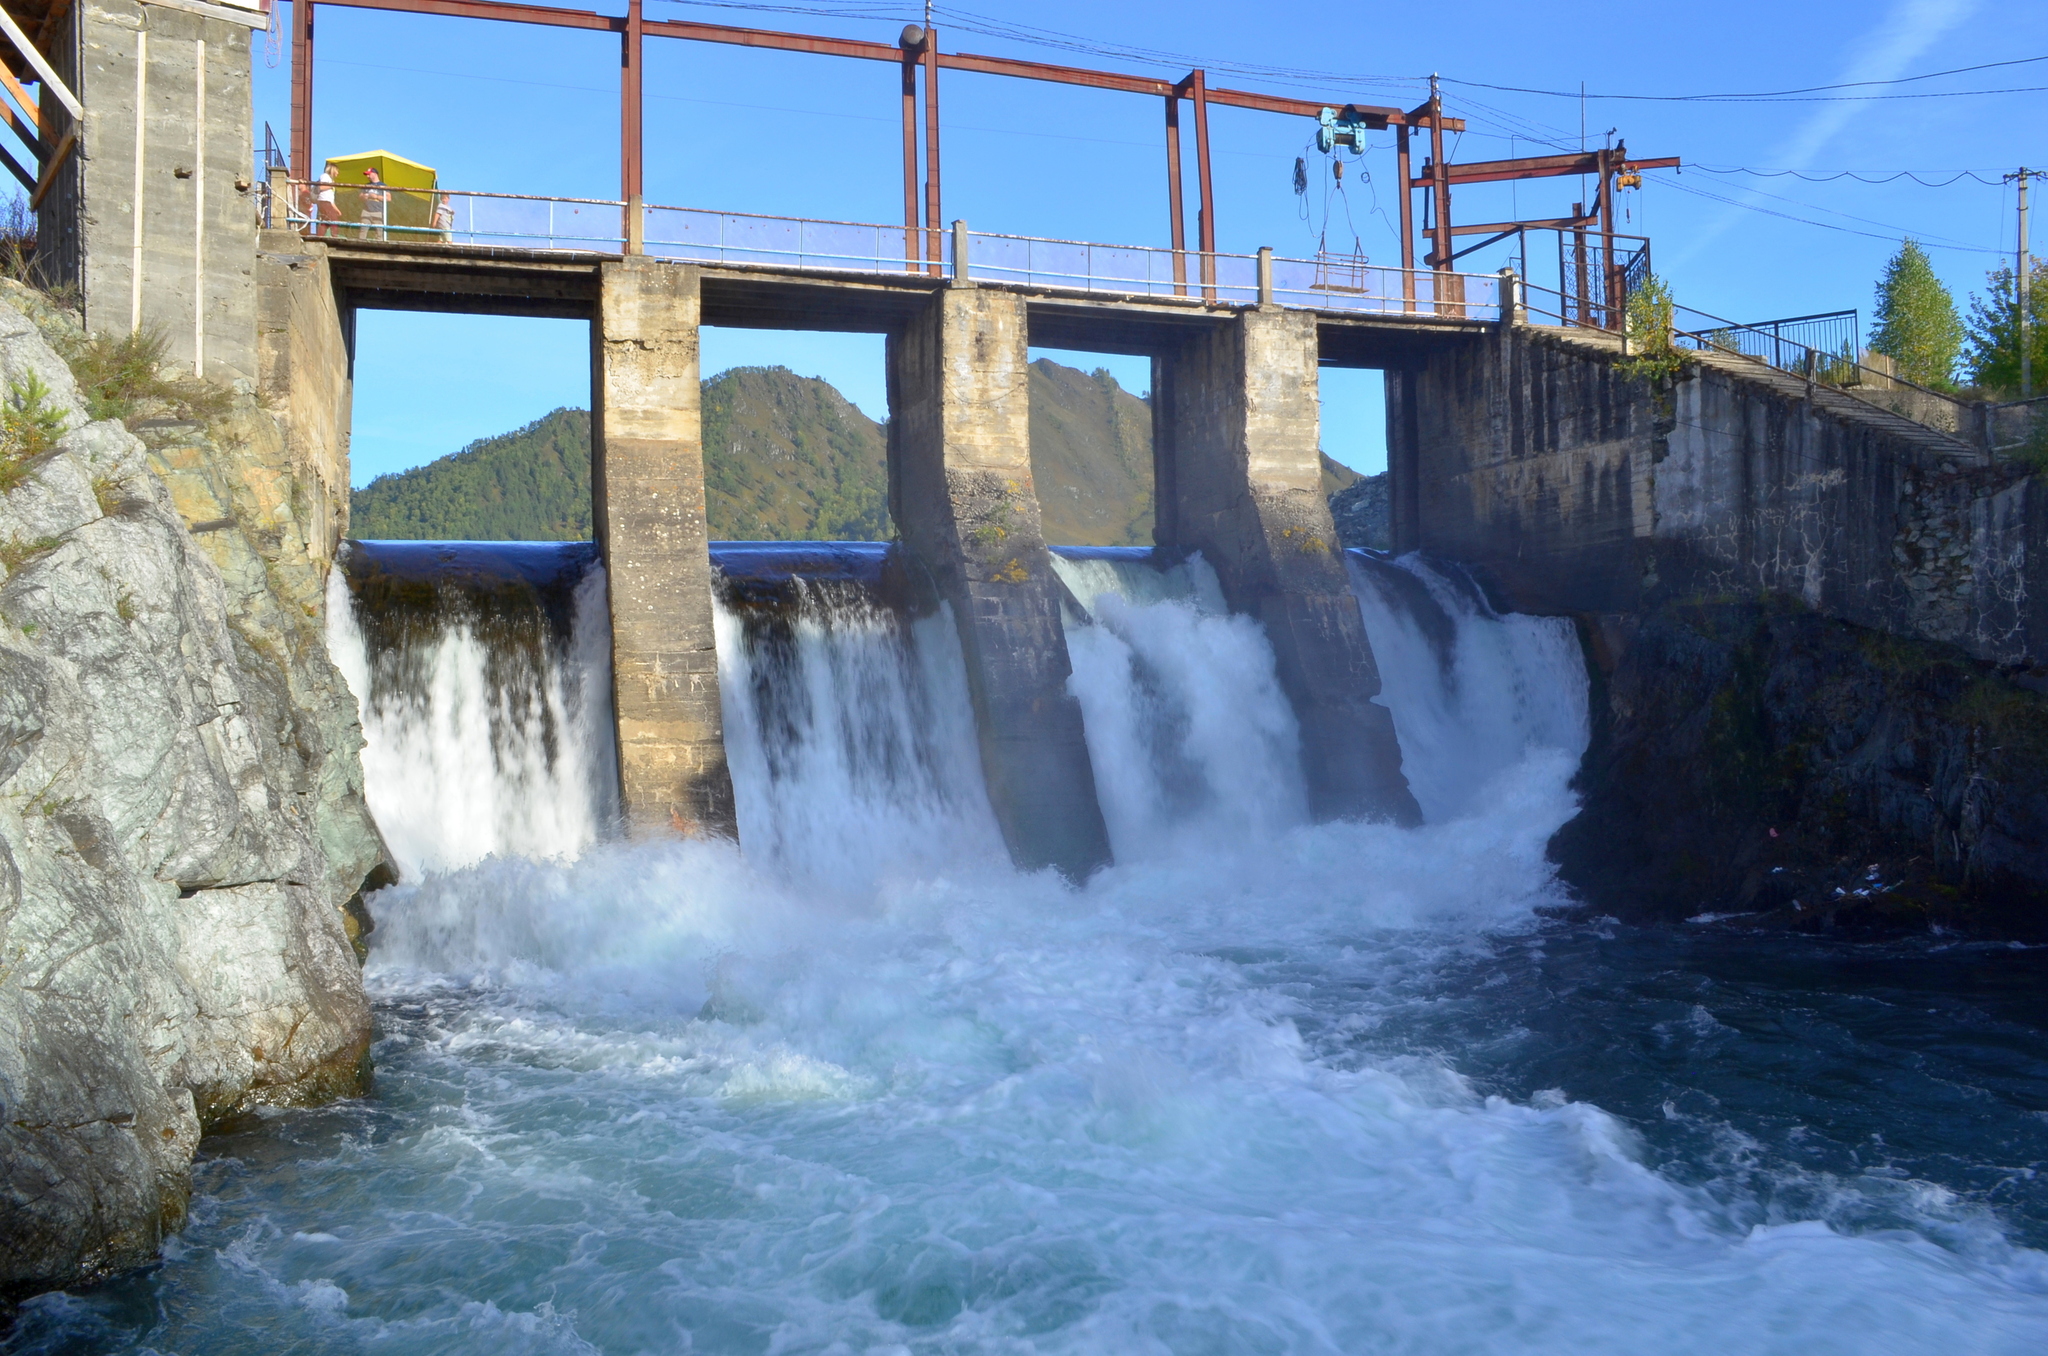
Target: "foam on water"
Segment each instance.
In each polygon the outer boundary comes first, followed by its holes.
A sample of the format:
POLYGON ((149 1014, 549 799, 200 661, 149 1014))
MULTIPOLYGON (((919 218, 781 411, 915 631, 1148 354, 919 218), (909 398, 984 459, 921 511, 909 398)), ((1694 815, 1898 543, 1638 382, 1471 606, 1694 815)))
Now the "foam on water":
MULTIPOLYGON (((39 1330, 113 1350, 521 1352, 1425 1353, 2038 1352, 2048 1340, 2048 1267, 1981 1214, 1893 1202, 1883 1224, 1860 1229, 1783 1216, 1652 1170, 1634 1131, 1597 1107, 1551 1092, 1520 1102, 1482 1095, 1459 1070, 1457 1051, 1394 1032, 1492 947, 1542 944, 1536 909, 1562 901, 1543 849, 1574 807, 1567 788, 1583 738, 1584 682, 1549 627, 1444 606, 1454 642, 1423 667, 1389 638, 1387 694, 1409 757, 1464 760, 1456 776, 1411 770, 1431 817, 1422 828, 1304 823, 1264 808, 1286 800, 1289 736, 1255 632, 1186 600, 1106 586, 1086 592, 1074 673, 1121 860, 1077 890, 993 860, 984 810, 960 789, 974 751, 948 637, 831 614, 792 629, 792 654, 729 645, 723 680, 745 829, 778 845, 743 857, 725 844, 598 845, 573 860, 492 859, 383 892, 368 979, 382 1012, 377 1103, 280 1121, 285 1169, 265 1175, 261 1148, 207 1167, 195 1220, 134 1316, 68 1296, 31 1311, 39 1330), (967 842, 950 862, 891 835, 897 815, 967 842), (1513 720, 1465 735, 1492 693, 1520 693, 1513 720), (1460 691, 1403 711, 1430 672, 1460 691), (1216 712, 1233 712, 1259 736, 1225 739, 1216 712)), ((1377 646, 1395 605, 1361 587, 1377 646)))

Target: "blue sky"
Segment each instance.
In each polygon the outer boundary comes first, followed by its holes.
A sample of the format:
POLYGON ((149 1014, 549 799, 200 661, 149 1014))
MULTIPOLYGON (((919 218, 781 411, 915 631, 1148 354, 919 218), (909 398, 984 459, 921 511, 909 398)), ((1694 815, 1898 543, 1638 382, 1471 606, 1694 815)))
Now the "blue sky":
MULTIPOLYGON (((1212 83, 1342 101, 1419 103, 1430 71, 1444 75, 1448 111, 1469 119, 1453 160, 1542 153, 1579 144, 1580 100, 1480 86, 1599 95, 1741 94, 1898 77, 2048 54, 2048 5, 1985 0, 1881 0, 1793 5, 1730 0, 1714 7, 1473 0, 1452 10, 1370 11, 1278 0, 1258 5, 1037 0, 1029 6, 992 4, 939 31, 946 48, 1157 74, 1197 62, 1285 68, 1273 77, 1211 74, 1212 83), (963 30, 1009 21, 1103 45, 1164 49, 1172 67, 963 30)), ((1631 228, 1653 236, 1655 263, 1687 305, 1745 321, 1870 305, 1872 281, 1904 232, 1918 235, 1961 300, 2014 243, 2012 189, 1965 180, 1947 187, 1709 173, 1721 169, 1999 174, 2048 160, 2048 95, 2035 91, 1947 97, 1947 92, 2048 86, 2048 61, 1864 90, 1933 98, 1687 102, 1590 98, 1583 107, 1591 145, 1614 128, 1638 155, 1682 155, 1693 169, 1656 172, 1626 203, 1631 228)), ((617 196, 617 40, 606 35, 322 7, 316 89, 316 155, 383 147, 434 165, 452 188, 605 198, 617 196)), ((874 63, 650 39, 646 132, 649 202, 883 223, 901 213, 894 69, 874 63)), ((1167 241, 1160 105, 1150 98, 948 72, 943 91, 946 216, 995 232, 1163 245, 1167 241)), ((354 448, 358 484, 587 398, 587 340, 580 323, 366 313, 359 332, 354 448)), ((1212 112, 1220 248, 1312 254, 1325 227, 1330 246, 1394 261, 1391 133, 1325 211, 1320 173, 1305 213, 1288 180, 1309 133, 1306 121, 1219 107, 1212 112)), ((704 370, 774 361, 832 381, 874 415, 884 412, 879 338, 707 331, 704 370)), ((917 6, 790 0, 776 8, 647 0, 648 15, 891 40, 917 6)), ((1325 449, 1368 470, 1382 458, 1374 381, 1347 373, 1327 383, 1325 449)), ((1573 180, 1461 189, 1454 216, 1464 221, 1565 213, 1578 190, 1573 180)), ((282 20, 277 66, 257 38, 256 114, 284 139, 288 116, 289 20, 282 20)), ((1142 361, 1103 359, 1134 390, 1148 383, 1142 361)), ((1497 252, 1467 261, 1486 272, 1508 261, 1497 252)))

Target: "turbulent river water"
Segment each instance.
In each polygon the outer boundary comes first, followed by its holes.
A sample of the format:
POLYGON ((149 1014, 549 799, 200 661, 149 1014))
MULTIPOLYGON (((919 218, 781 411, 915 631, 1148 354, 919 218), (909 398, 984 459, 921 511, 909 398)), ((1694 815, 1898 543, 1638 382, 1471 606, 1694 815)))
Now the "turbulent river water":
POLYGON ((958 649, 944 614, 913 623, 847 593, 822 590, 782 621, 721 615, 721 677, 746 856, 720 843, 605 844, 602 574, 589 573, 529 671, 509 676, 480 621, 453 609, 402 663, 374 653, 338 596, 335 650, 365 706, 371 798, 408 878, 380 895, 367 978, 379 1008, 374 1098, 272 1116, 205 1144, 191 1222, 152 1272, 32 1303, 0 1351, 25 1352, 924 1353, 2040 1353, 2048 1342, 2048 952, 1933 939, 1880 945, 1562 920, 1544 843, 1575 809, 1568 785, 1587 738, 1586 678, 1568 625, 1494 613, 1454 569, 1360 558, 1353 575, 1425 825, 1305 824, 1297 732, 1257 625, 1225 615, 1199 559, 1167 572, 1106 552, 1063 560, 1074 681, 1118 863, 1078 889, 1009 869, 982 793, 958 649))

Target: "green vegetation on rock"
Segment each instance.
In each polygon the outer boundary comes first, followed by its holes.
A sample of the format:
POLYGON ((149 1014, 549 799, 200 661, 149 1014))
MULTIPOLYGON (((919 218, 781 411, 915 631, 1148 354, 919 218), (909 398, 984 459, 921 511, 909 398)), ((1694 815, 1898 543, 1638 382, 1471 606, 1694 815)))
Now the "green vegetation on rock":
POLYGON ((712 538, 738 540, 883 540, 893 535, 887 510, 885 431, 826 381, 797 375, 782 366, 731 369, 704 384, 702 403, 707 515, 712 538))

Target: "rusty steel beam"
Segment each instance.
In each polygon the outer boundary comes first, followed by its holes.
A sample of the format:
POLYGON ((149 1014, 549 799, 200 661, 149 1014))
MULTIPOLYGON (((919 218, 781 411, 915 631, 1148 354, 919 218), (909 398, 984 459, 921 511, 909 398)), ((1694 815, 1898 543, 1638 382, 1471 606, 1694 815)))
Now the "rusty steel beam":
POLYGON ((1522 229, 1540 229, 1569 230, 1585 226, 1596 220, 1597 214, 1578 216, 1454 226, 1449 233, 1453 236, 1474 235, 1493 233, 1504 233, 1522 229))
POLYGON ((1167 95, 1165 102, 1165 124, 1170 228, 1175 296, 1187 296, 1185 220, 1182 179, 1183 170, 1180 134, 1180 99, 1176 91, 1167 95))
POLYGON ((312 143, 314 19, 316 6, 313 0, 292 0, 291 117, 289 133, 290 176, 303 182, 314 178, 311 168, 312 143))
MULTIPOLYGON (((623 17, 606 16, 587 11, 514 3, 503 0, 299 0, 310 8, 317 4, 446 17, 479 19, 598 31, 621 31, 626 23, 623 17)), ((644 26, 650 31, 661 25, 651 23, 644 26)))
MULTIPOLYGON (((1412 312, 1415 308, 1414 265, 1413 195, 1412 186, 1401 191, 1399 202, 1399 224, 1401 240, 1401 259, 1404 311, 1412 312)), ((1397 128, 1397 180, 1404 185, 1410 180, 1410 128, 1404 123, 1397 128)))
POLYGON ((643 140, 644 32, 643 0, 629 0, 621 42, 621 194, 624 205, 624 253, 631 254, 644 253, 643 172, 643 140))
POLYGON ((1201 275, 1204 299, 1214 301, 1216 276, 1216 234, 1205 72, 1198 68, 1185 79, 1194 108, 1200 201, 1198 220, 1198 246, 1201 256, 1201 275))
MULTIPOLYGON (((714 25, 675 20, 649 21, 645 27, 650 34, 681 39, 888 62, 900 62, 901 49, 887 44, 714 25)), ((326 4, 334 0, 319 0, 326 4)))
MULTIPOLYGON (((1449 166, 1449 183, 1500 182, 1548 177, 1562 177, 1598 174, 1602 152, 1591 152, 1584 154, 1456 164, 1449 166)), ((1625 156, 1625 147, 1616 149, 1613 163, 1617 166, 1625 161, 1638 170, 1680 167, 1682 159, 1677 157, 1631 160, 1625 156)), ((1432 181, 1426 178, 1413 179, 1411 186, 1417 188, 1427 187, 1432 181)))
MULTIPOLYGON (((887 62, 900 61, 900 49, 887 44, 675 20, 647 20, 643 31, 658 36, 887 62)), ((623 20, 587 11, 514 3, 509 0, 309 0, 321 4, 599 30, 617 29, 623 20)), ((1164 96, 1174 87, 1165 79, 956 52, 940 56, 938 64, 946 68, 1110 90, 1164 96)), ((1206 95, 1211 102, 1260 111, 1315 118, 1322 108, 1345 106, 1331 101, 1312 101, 1226 89, 1210 89, 1206 95)), ((1426 119, 1413 112, 1350 104, 1370 120, 1384 118, 1387 126, 1421 125, 1426 119)), ((1444 130, 1464 131, 1461 119, 1443 119, 1444 130)))
POLYGON ((1440 96, 1433 91, 1429 106, 1431 116, 1430 129, 1431 156, 1430 179, 1434 186, 1435 210, 1433 252, 1434 267, 1440 270, 1449 270, 1451 230, 1450 215, 1450 183, 1440 167, 1445 163, 1440 114, 1440 96))

